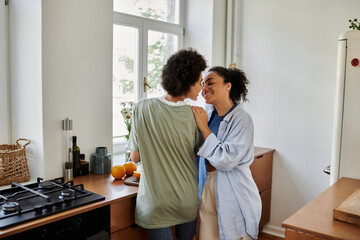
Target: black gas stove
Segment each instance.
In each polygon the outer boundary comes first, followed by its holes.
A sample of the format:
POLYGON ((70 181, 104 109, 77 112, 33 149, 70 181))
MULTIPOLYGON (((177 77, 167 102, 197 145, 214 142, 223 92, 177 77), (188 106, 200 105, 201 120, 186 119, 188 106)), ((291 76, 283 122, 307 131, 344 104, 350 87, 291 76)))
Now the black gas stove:
POLYGON ((16 183, 12 183, 11 187, 0 191, 0 229, 3 229, 29 221, 41 218, 61 212, 101 200, 105 200, 105 197, 85 190, 83 184, 74 185, 72 180, 65 182, 63 178, 57 178, 53 180, 45 181, 41 178, 37 178, 37 183, 23 185, 16 183))

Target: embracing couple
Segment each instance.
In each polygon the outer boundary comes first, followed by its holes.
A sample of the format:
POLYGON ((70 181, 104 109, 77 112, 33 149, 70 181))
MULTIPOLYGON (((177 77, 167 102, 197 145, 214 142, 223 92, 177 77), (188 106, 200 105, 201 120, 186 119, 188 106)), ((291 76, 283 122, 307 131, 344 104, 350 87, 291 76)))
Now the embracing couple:
POLYGON ((142 171, 136 203, 135 222, 148 231, 151 240, 173 240, 172 228, 174 225, 176 239, 189 240, 196 236, 198 212, 200 219, 200 240, 235 240, 239 239, 248 240, 257 239, 259 222, 261 215, 261 201, 258 190, 249 168, 254 158, 254 145, 253 140, 254 130, 251 117, 243 108, 241 102, 246 100, 248 80, 242 71, 234 68, 212 67, 203 79, 202 73, 206 68, 205 59, 196 51, 190 48, 178 51, 169 58, 162 71, 162 85, 167 93, 164 97, 140 100, 133 111, 133 121, 130 136, 131 159, 135 162, 142 161, 142 171), (200 90, 207 104, 207 112, 201 107, 190 106, 183 101, 187 98, 196 100, 200 90))

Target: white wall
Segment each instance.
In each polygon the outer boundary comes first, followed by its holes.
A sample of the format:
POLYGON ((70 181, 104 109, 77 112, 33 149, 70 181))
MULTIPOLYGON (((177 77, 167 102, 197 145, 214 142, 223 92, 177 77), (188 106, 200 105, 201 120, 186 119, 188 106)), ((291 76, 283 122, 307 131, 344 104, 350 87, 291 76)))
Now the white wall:
POLYGON ((43 127, 42 118, 43 114, 42 103, 42 98, 41 35, 41 0, 17 0, 15 1, 9 1, 9 35, 10 57, 10 87, 12 142, 13 143, 19 138, 26 138, 32 141, 27 148, 27 158, 31 177, 43 176, 43 127))
POLYGON ((20 137, 29 138, 32 142, 27 149, 27 155, 29 163, 31 177, 35 178, 39 176, 48 179, 62 176, 63 172, 62 147, 62 120, 68 117, 73 120, 73 135, 78 136, 78 144, 87 161, 98 146, 106 146, 111 153, 112 149, 112 12, 112 0, 80 0, 76 1, 66 0, 59 1, 55 0, 15 0, 10 2, 10 45, 11 113, 13 141, 20 137))
POLYGON ((206 60, 208 65, 210 65, 212 61, 212 30, 213 8, 213 0, 201 0, 193 1, 187 0, 184 7, 185 13, 184 25, 185 29, 184 47, 191 47, 197 50, 206 60))
MULTIPOLYGON (((225 50, 226 42, 226 18, 223 16, 226 16, 226 1, 222 0, 214 0, 213 5, 212 29, 212 59, 211 64, 212 66, 223 65, 225 62, 225 58, 226 48, 225 50)), ((210 38, 210 36, 207 37, 210 38)))
POLYGON ((187 0, 184 7, 185 13, 184 25, 186 34, 184 38, 184 47, 191 47, 197 50, 200 54, 204 56, 208 66, 217 65, 223 65, 225 61, 225 50, 226 20, 225 16, 226 10, 226 1, 220 0, 201 0, 193 1, 187 0))
POLYGON ((44 151, 46 177, 50 178, 62 175, 62 134, 61 121, 67 117, 73 120, 73 135, 78 136, 78 146, 86 156, 86 160, 90 162, 90 156, 98 146, 106 146, 111 153, 112 149, 112 14, 112 0, 74 0, 45 0, 43 4, 42 11, 43 19, 42 23, 43 31, 43 88, 42 92, 43 96, 44 151))
POLYGON ((335 93, 336 64, 337 54, 337 39, 341 32, 348 30, 348 19, 359 18, 360 1, 318 0, 291 1, 285 0, 262 1, 258 0, 244 0, 242 8, 241 49, 243 68, 251 82, 248 97, 250 101, 245 107, 253 117, 255 128, 255 145, 276 149, 274 161, 271 212, 271 220, 265 230, 280 230, 281 222, 318 195, 329 186, 329 176, 324 174, 322 169, 330 164, 335 93))
POLYGON ((0 144, 6 144, 10 143, 10 121, 9 114, 10 116, 9 101, 9 90, 8 71, 7 36, 8 22, 7 19, 7 8, 4 4, 0 4, 0 144))

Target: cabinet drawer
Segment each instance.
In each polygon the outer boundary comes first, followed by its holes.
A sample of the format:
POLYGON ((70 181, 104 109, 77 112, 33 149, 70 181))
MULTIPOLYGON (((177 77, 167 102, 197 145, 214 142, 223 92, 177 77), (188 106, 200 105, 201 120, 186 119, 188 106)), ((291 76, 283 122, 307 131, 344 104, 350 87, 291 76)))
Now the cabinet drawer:
POLYGON ((129 227, 111 234, 111 240, 125 240, 123 239, 130 240, 148 240, 149 238, 147 231, 147 230, 137 225, 132 225, 134 226, 129 227))
POLYGON ((133 225, 135 222, 134 218, 135 212, 136 197, 133 198, 130 198, 119 201, 115 203, 112 203, 110 208, 111 210, 111 233, 115 232, 133 225))
POLYGON ((259 226, 261 230, 264 224, 266 224, 270 219, 270 215, 271 197, 271 188, 268 189, 262 192, 260 192, 260 195, 262 203, 262 213, 259 226))
POLYGON ((260 155, 254 158, 254 160, 250 167, 250 169, 252 173, 253 178, 260 192, 271 187, 272 179, 272 170, 273 156, 273 152, 261 155, 260 155))

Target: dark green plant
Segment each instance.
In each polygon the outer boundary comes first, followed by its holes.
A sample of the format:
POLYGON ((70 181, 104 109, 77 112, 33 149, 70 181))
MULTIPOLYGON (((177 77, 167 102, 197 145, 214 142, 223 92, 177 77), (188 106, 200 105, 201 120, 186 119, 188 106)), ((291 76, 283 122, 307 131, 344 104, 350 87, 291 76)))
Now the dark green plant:
POLYGON ((353 20, 349 19, 350 24, 349 28, 355 30, 360 30, 360 24, 356 18, 353 20))

